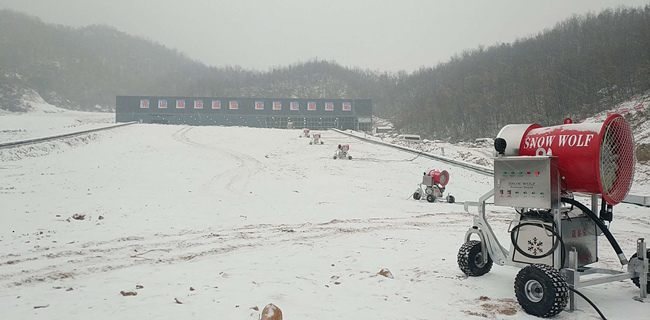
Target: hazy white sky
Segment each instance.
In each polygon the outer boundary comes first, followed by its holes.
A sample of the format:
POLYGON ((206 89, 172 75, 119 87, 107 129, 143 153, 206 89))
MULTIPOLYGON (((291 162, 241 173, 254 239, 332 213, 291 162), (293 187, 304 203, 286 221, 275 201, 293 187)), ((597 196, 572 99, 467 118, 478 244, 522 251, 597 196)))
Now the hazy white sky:
POLYGON ((282 66, 315 58, 335 61, 345 66, 384 71, 406 70, 410 72, 422 66, 432 66, 448 60, 453 54, 482 45, 489 46, 499 42, 511 42, 515 39, 532 35, 574 14, 599 11, 604 8, 622 5, 639 7, 649 4, 649 0, 432 0, 157 0, 0 0, 0 8, 7 8, 37 16, 46 22, 76 26, 95 24, 107 24, 127 33, 145 37, 186 53, 189 57, 213 66, 238 65, 250 69, 266 70, 274 66, 282 66))

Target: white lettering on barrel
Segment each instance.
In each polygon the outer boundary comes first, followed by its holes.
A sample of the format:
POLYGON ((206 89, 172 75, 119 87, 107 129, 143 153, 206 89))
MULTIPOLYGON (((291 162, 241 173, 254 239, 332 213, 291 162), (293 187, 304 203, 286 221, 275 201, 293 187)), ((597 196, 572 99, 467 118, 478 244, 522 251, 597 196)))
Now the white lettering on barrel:
POLYGON ((551 146, 555 137, 556 136, 547 136, 546 139, 546 146, 551 146))
MULTIPOLYGON (((566 146, 573 147, 587 147, 594 137, 594 134, 572 134, 570 135, 559 135, 558 146, 562 147, 566 146)), ((545 136, 541 137, 526 137, 524 144, 524 149, 529 149, 548 148, 552 146, 556 136, 545 136)))
POLYGON ((525 140, 525 148, 528 149, 535 148, 534 141, 535 140, 528 137, 525 140))
POLYGON ((575 135, 559 135, 559 146, 562 147, 566 145, 570 147, 586 147, 593 138, 594 134, 581 135, 577 135, 573 134, 575 135))
POLYGON ((525 140, 524 148, 527 149, 545 148, 546 147, 551 146, 554 140, 555 136, 547 136, 543 137, 535 137, 531 138, 527 137, 525 140))
POLYGON ((575 146, 577 140, 577 136, 575 135, 571 135, 570 137, 569 135, 568 141, 568 145, 571 147, 575 146))
POLYGON ((577 143, 578 148, 579 147, 583 147, 587 145, 585 144, 583 144, 582 141, 583 135, 579 135, 577 143))

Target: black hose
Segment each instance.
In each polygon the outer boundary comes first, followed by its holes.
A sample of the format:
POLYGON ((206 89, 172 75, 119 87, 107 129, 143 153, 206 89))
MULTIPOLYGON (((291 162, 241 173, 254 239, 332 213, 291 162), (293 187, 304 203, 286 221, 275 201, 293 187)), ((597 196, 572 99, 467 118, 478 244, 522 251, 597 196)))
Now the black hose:
POLYGON ((564 191, 568 190, 568 186, 565 180, 563 179, 561 179, 561 186, 564 188, 560 191, 564 192, 564 191))
POLYGON ((550 255, 555 251, 557 247, 559 242, 556 240, 553 244, 552 249, 541 255, 532 255, 522 250, 517 244, 515 237, 515 231, 524 226, 529 225, 539 227, 544 226, 545 229, 552 232, 554 231, 551 227, 542 223, 535 223, 525 222, 519 224, 512 228, 510 236, 511 236, 511 241, 515 250, 524 256, 529 258, 536 259, 540 259, 550 255))
POLYGON ((567 288, 580 296, 586 301, 597 311, 601 318, 601 319, 606 320, 606 318, 604 315, 594 303, 584 295, 575 289, 570 286, 567 288))
POLYGON ((540 259, 545 257, 553 253, 557 249, 558 243, 561 244, 561 268, 563 268, 565 264, 566 258, 566 254, 565 245, 563 241, 562 236, 553 228, 545 224, 539 223, 523 222, 512 228, 511 233, 511 242, 516 251, 528 258, 535 259, 540 259), (531 255, 525 252, 518 246, 514 237, 514 231, 525 225, 530 225, 540 227, 540 225, 543 225, 545 229, 551 232, 557 239, 553 244, 553 248, 544 254, 539 256, 531 255))
POLYGON ((562 197, 560 201, 571 204, 577 207, 583 211, 591 220, 593 220, 606 237, 617 254, 622 265, 627 264, 627 260, 622 250, 617 242, 607 227, 591 210, 581 203, 573 199, 566 198, 562 197))

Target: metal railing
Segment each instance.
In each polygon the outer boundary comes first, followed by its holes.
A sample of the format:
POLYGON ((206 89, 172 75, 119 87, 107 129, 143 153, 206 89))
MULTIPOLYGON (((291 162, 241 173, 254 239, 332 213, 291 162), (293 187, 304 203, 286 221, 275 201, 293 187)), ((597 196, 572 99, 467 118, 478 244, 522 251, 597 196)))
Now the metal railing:
POLYGON ((424 151, 411 148, 382 141, 379 141, 360 136, 350 133, 336 129, 330 129, 336 132, 356 138, 370 143, 382 145, 402 150, 408 152, 417 154, 421 156, 460 167, 480 173, 486 175, 493 175, 493 170, 490 168, 471 163, 469 163, 446 157, 429 153, 424 151))
MULTIPOLYGON (((494 173, 493 169, 475 164, 465 162, 434 154, 429 153, 419 150, 386 142, 370 139, 366 137, 362 137, 354 134, 336 129, 330 129, 336 132, 368 142, 402 150, 408 152, 419 154, 422 156, 439 161, 470 170, 489 176, 493 176, 494 173)), ((650 206, 650 196, 636 195, 628 194, 622 202, 627 203, 645 206, 650 206)))
POLYGON ((51 136, 17 141, 8 142, 4 143, 0 143, 0 149, 6 148, 10 148, 22 146, 30 144, 40 143, 48 141, 72 137, 100 131, 112 129, 133 124, 137 123, 139 122, 134 121, 132 122, 123 123, 104 127, 98 128, 69 133, 51 136))

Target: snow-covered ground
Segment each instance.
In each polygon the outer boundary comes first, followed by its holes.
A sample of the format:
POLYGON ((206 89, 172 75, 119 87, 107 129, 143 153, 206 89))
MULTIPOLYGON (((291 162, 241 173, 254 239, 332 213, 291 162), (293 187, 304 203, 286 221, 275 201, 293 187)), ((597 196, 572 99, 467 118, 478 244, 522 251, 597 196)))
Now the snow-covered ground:
POLYGON ((102 127, 115 122, 115 115, 112 113, 77 112, 56 107, 47 103, 36 93, 29 100, 25 101, 30 107, 30 111, 23 113, 13 113, 0 110, 0 139, 0 143, 30 139, 69 133, 102 127))
MULTIPOLYGON (((489 275, 467 279, 457 266, 456 255, 476 211, 464 212, 462 205, 416 201, 411 198, 424 170, 445 169, 452 175, 447 189, 459 202, 475 200, 491 188, 491 178, 397 150, 368 143, 330 131, 322 132, 325 144, 312 146, 295 130, 136 124, 75 139, 55 142, 42 147, 0 150, 0 305, 3 319, 258 319, 261 309, 270 302, 281 308, 285 319, 533 319, 518 306, 512 287, 518 268, 494 266, 489 275), (331 159, 338 143, 350 144, 352 161, 331 159), (382 268, 389 269, 393 278, 377 275, 382 268)), ((650 304, 632 300, 639 291, 629 280, 582 289, 609 318, 646 319, 650 311, 650 304)), ((650 238, 650 208, 623 204, 616 206, 612 232, 628 255, 634 251, 637 237, 650 238)), ((488 206, 493 226, 503 243, 508 242, 508 224, 515 214, 510 208, 488 206)), ((623 270, 605 239, 600 239, 600 266, 623 270)), ((577 313, 562 312, 558 319, 596 319, 598 314, 580 299, 577 313)))

